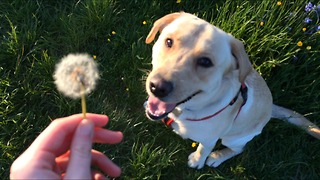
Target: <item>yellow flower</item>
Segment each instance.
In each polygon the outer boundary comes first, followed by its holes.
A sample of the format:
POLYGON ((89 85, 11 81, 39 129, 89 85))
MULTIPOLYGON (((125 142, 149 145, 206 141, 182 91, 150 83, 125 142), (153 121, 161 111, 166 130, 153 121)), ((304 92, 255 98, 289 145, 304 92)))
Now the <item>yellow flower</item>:
POLYGON ((93 59, 96 60, 97 56, 95 55, 93 55, 93 59))
POLYGON ((112 35, 116 35, 117 33, 114 31, 112 31, 112 35))
POLYGON ((145 21, 143 21, 142 24, 145 25, 148 23, 145 21))
POLYGON ((306 48, 307 50, 311 50, 313 48, 311 46, 307 46, 306 48))
POLYGON ((196 142, 193 142, 191 146, 194 148, 198 145, 197 144, 196 142))
POLYGON ((264 26, 265 23, 262 21, 260 22, 260 26, 264 26))
POLYGON ((301 42, 300 40, 297 44, 297 46, 301 47, 303 44, 302 40, 301 42))
POLYGON ((181 3, 181 0, 177 0, 176 3, 181 3))
POLYGON ((282 4, 281 0, 280 2, 279 0, 277 3, 278 6, 281 6, 282 4))
POLYGON ((108 38, 107 41, 110 42, 111 42, 110 38, 108 38))
POLYGON ((307 29, 308 28, 302 28, 302 30, 304 33, 307 29))

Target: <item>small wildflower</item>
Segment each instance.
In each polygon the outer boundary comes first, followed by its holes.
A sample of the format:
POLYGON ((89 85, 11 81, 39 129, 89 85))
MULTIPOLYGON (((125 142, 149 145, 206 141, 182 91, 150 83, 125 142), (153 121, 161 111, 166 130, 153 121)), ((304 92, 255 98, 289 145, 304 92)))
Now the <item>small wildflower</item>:
POLYGON ((277 3, 278 6, 281 6, 282 4, 281 0, 280 2, 279 0, 277 3))
POLYGON ((181 0, 176 0, 176 3, 179 3, 177 4, 181 3, 181 0))
POLYGON ((301 42, 300 40, 297 44, 297 46, 301 47, 303 44, 302 40, 301 42))
POLYGON ((197 144, 196 142, 193 142, 191 146, 194 148, 198 145, 197 144))
POLYGON ((107 41, 110 42, 111 42, 110 38, 108 38, 107 41))
POLYGON ((304 33, 307 29, 308 28, 302 28, 302 30, 304 33))
POLYGON ((53 77, 55 81, 54 81, 58 89, 62 93, 67 96, 75 99, 81 97, 82 93, 87 94, 91 92, 96 87, 96 82, 99 77, 97 66, 95 62, 92 57, 87 54, 69 54, 61 59, 60 63, 57 64, 53 77), (85 87, 83 90, 81 86, 85 87))
POLYGON ((143 21, 142 24, 145 25, 148 23, 145 21, 143 21))
POLYGON ((306 23, 310 23, 312 20, 308 17, 306 17, 304 21, 306 23))
POLYGON ((320 24, 318 27, 317 25, 316 31, 320 31, 320 24))
POLYGON ((112 31, 112 35, 116 35, 117 33, 114 31, 112 31))
POLYGON ((306 48, 307 50, 311 50, 313 48, 311 46, 307 46, 306 48))
POLYGON ((265 22, 263 21, 261 21, 260 24, 260 26, 264 26, 265 22))
POLYGON ((128 86, 126 89, 127 93, 129 90, 128 86))
POLYGON ((95 55, 92 56, 95 61, 97 57, 96 55, 95 55))
POLYGON ((305 11, 308 12, 312 11, 315 7, 310 1, 305 7, 305 11))

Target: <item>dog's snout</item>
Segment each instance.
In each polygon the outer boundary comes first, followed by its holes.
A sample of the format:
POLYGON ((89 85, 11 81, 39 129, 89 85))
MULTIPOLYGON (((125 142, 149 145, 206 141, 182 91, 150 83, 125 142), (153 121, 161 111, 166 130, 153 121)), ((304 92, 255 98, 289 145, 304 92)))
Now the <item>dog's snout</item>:
POLYGON ((164 80, 165 79, 159 78, 153 78, 150 82, 149 86, 150 90, 156 97, 161 98, 165 97, 173 90, 173 86, 172 82, 164 80))

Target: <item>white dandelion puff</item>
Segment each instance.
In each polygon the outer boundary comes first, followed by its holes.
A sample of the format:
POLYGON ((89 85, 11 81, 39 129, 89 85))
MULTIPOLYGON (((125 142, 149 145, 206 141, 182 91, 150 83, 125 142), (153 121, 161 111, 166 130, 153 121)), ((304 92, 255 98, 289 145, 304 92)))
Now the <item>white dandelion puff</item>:
POLYGON ((99 75, 97 66, 93 58, 87 54, 69 54, 61 59, 60 63, 57 64, 55 71, 53 76, 58 90, 66 96, 70 97, 75 99, 80 97, 84 94, 87 94, 93 91, 96 85, 96 81, 99 79, 99 75))
POLYGON ((61 62, 56 65, 56 68, 53 76, 58 90, 65 95, 72 98, 77 98, 81 97, 81 103, 82 107, 83 119, 86 119, 86 106, 85 95, 93 91, 96 85, 96 81, 100 78, 99 77, 97 66, 93 58, 87 54, 69 54, 61 59, 61 62))

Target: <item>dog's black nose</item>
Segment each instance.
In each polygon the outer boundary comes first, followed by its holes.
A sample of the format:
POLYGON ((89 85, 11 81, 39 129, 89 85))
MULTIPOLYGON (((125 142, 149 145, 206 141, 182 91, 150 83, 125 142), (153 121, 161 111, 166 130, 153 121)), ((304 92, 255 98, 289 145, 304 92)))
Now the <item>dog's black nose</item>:
POLYGON ((153 78, 150 82, 149 89, 150 87, 150 90, 156 97, 161 98, 166 97, 171 91, 172 93, 173 88, 173 84, 169 81, 167 81, 161 78, 153 78))

